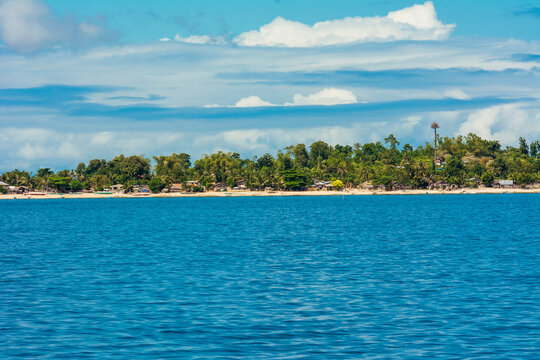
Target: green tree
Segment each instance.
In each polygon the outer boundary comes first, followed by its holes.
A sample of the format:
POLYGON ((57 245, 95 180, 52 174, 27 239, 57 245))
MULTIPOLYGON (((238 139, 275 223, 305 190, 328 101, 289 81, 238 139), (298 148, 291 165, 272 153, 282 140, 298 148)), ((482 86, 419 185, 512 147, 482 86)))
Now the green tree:
POLYGON ((72 191, 79 191, 83 189, 84 188, 84 184, 80 181, 76 179, 73 180, 72 179, 69 186, 72 191))
POLYGON ((387 138, 383 139, 385 140, 385 143, 390 143, 390 148, 392 149, 396 149, 396 146, 400 144, 400 142, 395 138, 393 134, 390 134, 387 138))
POLYGON ((332 184, 335 189, 340 190, 344 187, 344 183, 340 180, 334 180, 332 183, 332 184))
POLYGON ((266 153, 259 158, 257 159, 256 164, 257 168, 260 169, 267 168, 272 170, 275 166, 275 160, 270 154, 266 153))
POLYGON ((151 192, 152 191, 154 193, 158 193, 162 191, 166 186, 166 184, 162 181, 160 177, 156 177, 152 178, 148 185, 151 192))
POLYGON ((491 187, 493 184, 495 179, 493 174, 490 172, 484 172, 486 173, 482 174, 481 179, 482 184, 487 187, 491 187))
POLYGON ((69 177, 54 175, 49 177, 49 185, 50 187, 58 192, 66 192, 70 190, 70 186, 71 180, 69 177))
POLYGON ((535 140, 537 141, 531 142, 530 147, 530 155, 534 158, 540 157, 540 140, 535 140))
POLYGON ((183 153, 178 154, 174 153, 169 156, 155 156, 153 157, 156 162, 154 169, 156 175, 161 176, 165 176, 169 177, 172 181, 177 182, 181 182, 186 180, 186 176, 187 172, 191 165, 190 156, 189 154, 183 153))
POLYGON ((519 151, 524 155, 528 155, 529 153, 529 148, 526 141, 527 140, 522 137, 520 137, 519 140, 519 151))
POLYGON ((292 150, 292 151, 294 158, 294 163, 299 166, 302 167, 308 167, 309 165, 309 159, 310 161, 309 155, 304 144, 299 144, 295 146, 294 146, 292 150))
POLYGON ((42 177, 40 178, 45 178, 49 176, 54 174, 54 172, 49 168, 39 168, 37 172, 37 176, 42 177))
POLYGON ((282 170, 281 173, 282 178, 285 189, 294 191, 303 190, 307 187, 307 180, 305 176, 304 176, 294 169, 290 169, 286 170, 282 170))
POLYGON ((326 160, 330 156, 331 150, 330 146, 326 143, 323 141, 316 141, 310 145, 310 154, 309 156, 311 160, 311 166, 315 166, 326 160))
POLYGON ((451 156, 447 161, 446 166, 444 170, 444 175, 447 181, 454 184, 459 185, 463 183, 464 177, 464 165, 462 160, 455 156, 451 156))

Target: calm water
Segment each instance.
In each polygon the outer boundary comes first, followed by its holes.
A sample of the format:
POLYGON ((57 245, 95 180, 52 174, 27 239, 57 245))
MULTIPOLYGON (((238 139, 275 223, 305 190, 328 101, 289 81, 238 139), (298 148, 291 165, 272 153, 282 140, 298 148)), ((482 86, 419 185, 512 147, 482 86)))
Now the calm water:
POLYGON ((58 200, 0 201, 0 358, 5 359, 19 358, 166 359, 238 359, 242 358, 293 359, 540 359, 540 195, 376 196, 336 197, 58 200))

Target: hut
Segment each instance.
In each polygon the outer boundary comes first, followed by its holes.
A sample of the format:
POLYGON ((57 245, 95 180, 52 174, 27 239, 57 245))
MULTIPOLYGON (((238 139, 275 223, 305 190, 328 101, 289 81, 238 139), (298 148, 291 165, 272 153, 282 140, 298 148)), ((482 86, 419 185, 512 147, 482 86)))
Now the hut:
POLYGON ((226 191, 227 189, 227 185, 224 183, 214 183, 213 186, 213 190, 216 191, 226 191))
POLYGON ((5 193, 3 194, 10 192, 9 185, 7 183, 0 181, 0 194, 5 193))
POLYGON ((237 188, 240 190, 246 190, 247 187, 246 183, 247 184, 246 180, 238 180, 237 183, 237 188))
POLYGON ((329 190, 333 189, 333 185, 332 181, 327 181, 315 180, 313 185, 311 186, 319 190, 329 190))
POLYGON ((111 185, 111 190, 118 193, 122 193, 124 192, 124 188, 122 184, 111 185))
POLYGON ((448 190, 451 188, 450 184, 447 183, 442 181, 437 181, 437 182, 430 184, 428 187, 429 190, 438 190, 442 191, 444 190, 448 190))
POLYGON ((150 191, 148 185, 133 185, 132 188, 133 193, 149 193, 150 191))
POLYGON ((179 193, 183 191, 183 185, 179 183, 173 183, 169 188, 169 192, 174 193, 179 193))
POLYGON ((8 186, 8 189, 10 193, 15 194, 24 194, 29 192, 30 190, 30 188, 26 186, 8 186))
POLYGON ((359 185, 360 190, 361 189, 368 190, 375 190, 376 188, 372 183, 371 181, 365 181, 365 182, 359 185))
POLYGON ((513 188, 514 186, 514 181, 512 180, 504 180, 500 179, 494 181, 493 186, 499 188, 513 188))

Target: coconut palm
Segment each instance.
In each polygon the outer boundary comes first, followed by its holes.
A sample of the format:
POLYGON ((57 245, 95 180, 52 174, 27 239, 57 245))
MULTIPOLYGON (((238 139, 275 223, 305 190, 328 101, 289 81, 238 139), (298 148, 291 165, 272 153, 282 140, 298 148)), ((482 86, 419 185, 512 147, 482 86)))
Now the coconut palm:
POLYGON ((437 159, 437 129, 439 128, 439 124, 437 122, 433 122, 431 125, 431 128, 434 129, 434 150, 435 148, 434 155, 434 166, 435 166, 437 159))

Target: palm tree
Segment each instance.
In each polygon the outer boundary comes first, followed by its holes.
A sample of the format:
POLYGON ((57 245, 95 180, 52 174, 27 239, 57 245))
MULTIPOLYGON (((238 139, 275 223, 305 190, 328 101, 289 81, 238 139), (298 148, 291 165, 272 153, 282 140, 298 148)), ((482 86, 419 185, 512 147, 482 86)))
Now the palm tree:
POLYGON ((439 128, 439 124, 437 122, 433 122, 431 125, 431 128, 434 129, 434 146, 435 150, 434 155, 434 167, 435 167, 437 159, 437 128, 439 128))

